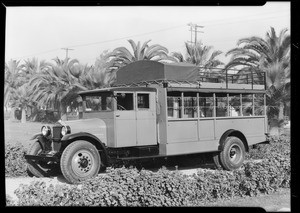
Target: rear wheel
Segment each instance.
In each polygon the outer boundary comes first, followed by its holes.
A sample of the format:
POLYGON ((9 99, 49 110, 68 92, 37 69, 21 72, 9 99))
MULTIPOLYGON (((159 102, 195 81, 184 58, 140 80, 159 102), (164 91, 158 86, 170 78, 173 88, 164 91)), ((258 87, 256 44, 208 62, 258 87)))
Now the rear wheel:
MULTIPOLYGON (((35 161, 27 160, 28 164, 27 169, 27 171, 30 176, 43 177, 48 177, 52 175, 56 172, 59 167, 56 165, 52 163, 41 161, 35 161)), ((31 147, 28 154, 37 156, 43 151, 41 146, 39 142, 36 141, 31 147)))
POLYGON ((225 142, 223 150, 219 153, 219 162, 224 169, 229 170, 234 170, 240 168, 244 161, 246 152, 245 151, 245 147, 243 143, 239 138, 235 137, 228 137, 225 142))
POLYGON ((73 183, 77 183, 88 179, 93 177, 97 175, 100 169, 101 163, 101 159, 98 151, 94 145, 86 141, 75 141, 67 146, 63 152, 61 157, 60 164, 61 169, 62 173, 68 182, 73 183))

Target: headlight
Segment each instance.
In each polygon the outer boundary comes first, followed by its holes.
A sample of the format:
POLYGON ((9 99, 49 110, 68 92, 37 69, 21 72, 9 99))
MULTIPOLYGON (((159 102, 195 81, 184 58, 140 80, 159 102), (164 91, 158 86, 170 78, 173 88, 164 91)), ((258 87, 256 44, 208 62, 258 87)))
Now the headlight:
POLYGON ((71 132, 71 130, 69 126, 63 126, 61 130, 61 135, 64 136, 67 134, 70 134, 71 132))
POLYGON ((43 126, 41 129, 41 131, 42 135, 46 137, 50 135, 51 133, 51 128, 48 126, 43 126))

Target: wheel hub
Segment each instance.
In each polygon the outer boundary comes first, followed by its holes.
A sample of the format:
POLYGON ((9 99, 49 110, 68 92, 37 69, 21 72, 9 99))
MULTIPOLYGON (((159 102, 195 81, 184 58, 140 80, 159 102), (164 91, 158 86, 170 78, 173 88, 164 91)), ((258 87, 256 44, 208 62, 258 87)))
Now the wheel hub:
POLYGON ((234 148, 233 147, 230 151, 230 158, 233 158, 231 159, 235 158, 236 154, 236 149, 234 148))
POLYGON ((85 158, 81 159, 80 160, 78 163, 80 166, 80 167, 84 168, 88 167, 88 163, 89 163, 87 159, 85 158))
POLYGON ((78 151, 73 157, 72 162, 72 169, 77 175, 82 176, 88 176, 91 171, 93 167, 94 161, 92 154, 89 151, 85 150, 80 150, 82 151, 78 151))

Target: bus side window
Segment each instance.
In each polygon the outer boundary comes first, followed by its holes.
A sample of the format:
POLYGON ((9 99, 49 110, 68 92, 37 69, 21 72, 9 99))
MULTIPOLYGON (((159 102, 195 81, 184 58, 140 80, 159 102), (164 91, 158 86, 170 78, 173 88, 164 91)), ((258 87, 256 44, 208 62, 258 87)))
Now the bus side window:
POLYGON ((171 92, 169 92, 167 97, 167 101, 168 117, 171 118, 182 118, 181 112, 182 102, 181 97, 181 93, 171 92))
POLYGON ((241 108, 240 110, 241 106, 240 99, 240 94, 229 94, 229 115, 230 117, 241 116, 241 108))
POLYGON ((138 109, 148 109, 150 108, 149 103, 149 94, 137 94, 137 105, 138 109))
POLYGON ((213 98, 212 94, 206 97, 204 95, 200 94, 199 97, 199 105, 200 109, 199 110, 200 114, 200 118, 203 117, 213 117, 213 98))
POLYGON ((134 109, 133 104, 134 103, 133 100, 133 93, 126 93, 120 94, 122 93, 117 93, 117 110, 132 110, 134 109))
POLYGON ((252 94, 243 94, 242 97, 242 115, 245 116, 252 116, 252 109, 253 105, 252 98, 252 94))
POLYGON ((259 115, 264 115, 264 94, 255 94, 254 99, 254 111, 255 115, 261 116, 259 115))
POLYGON ((184 97, 184 117, 187 118, 196 118, 198 117, 197 112, 197 99, 196 94, 191 94, 193 95, 189 95, 186 97, 184 97))
POLYGON ((226 117, 228 115, 227 112, 227 94, 225 93, 223 94, 217 94, 216 97, 216 117, 226 117))

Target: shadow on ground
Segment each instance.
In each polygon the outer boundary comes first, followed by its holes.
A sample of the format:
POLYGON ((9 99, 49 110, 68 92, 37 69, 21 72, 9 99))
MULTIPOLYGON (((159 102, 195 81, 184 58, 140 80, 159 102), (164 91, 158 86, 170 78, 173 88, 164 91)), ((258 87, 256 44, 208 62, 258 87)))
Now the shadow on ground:
POLYGON ((176 156, 163 157, 144 160, 135 160, 123 162, 113 166, 115 168, 122 167, 123 165, 126 167, 134 167, 140 170, 141 169, 145 169, 153 171, 156 171, 163 167, 165 167, 169 170, 174 170, 179 169, 177 170, 197 169, 202 168, 211 169, 215 169, 215 166, 212 159, 212 154, 210 153, 204 153, 200 154, 195 154, 176 156))

